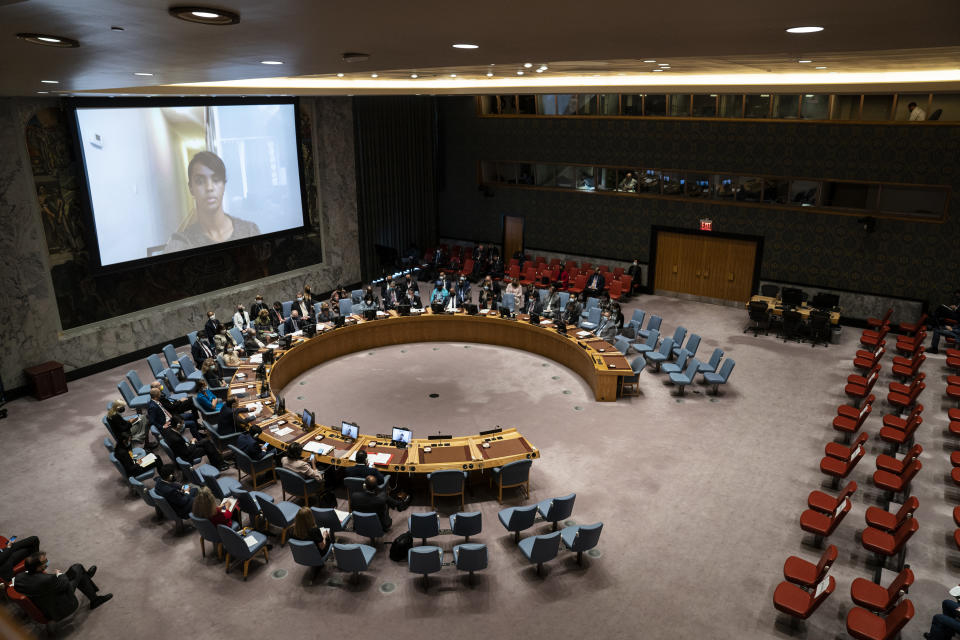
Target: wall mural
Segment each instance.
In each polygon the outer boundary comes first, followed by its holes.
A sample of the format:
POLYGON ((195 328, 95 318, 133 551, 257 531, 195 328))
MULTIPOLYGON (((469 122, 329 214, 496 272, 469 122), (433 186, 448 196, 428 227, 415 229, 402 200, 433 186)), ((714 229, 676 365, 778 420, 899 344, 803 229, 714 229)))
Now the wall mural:
POLYGON ((313 152, 313 103, 301 101, 298 125, 305 200, 312 231, 262 240, 255 244, 224 249, 197 257, 172 260, 149 266, 108 273, 97 273, 96 260, 86 246, 88 220, 83 212, 82 169, 77 163, 67 119, 71 113, 58 107, 42 107, 26 121, 26 140, 50 257, 51 271, 62 328, 67 329, 314 264, 321 261, 320 215, 313 152))

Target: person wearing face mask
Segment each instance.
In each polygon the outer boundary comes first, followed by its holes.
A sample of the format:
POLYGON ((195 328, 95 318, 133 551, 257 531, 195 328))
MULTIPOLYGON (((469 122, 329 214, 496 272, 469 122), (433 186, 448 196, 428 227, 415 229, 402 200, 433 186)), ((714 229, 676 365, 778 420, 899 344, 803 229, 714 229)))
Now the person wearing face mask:
POLYGON ((207 312, 208 319, 204 328, 208 341, 213 342, 215 336, 220 333, 223 326, 217 318, 214 311, 211 310, 207 312))
POLYGON ((254 304, 250 307, 250 317, 255 319, 259 317, 261 311, 266 309, 269 313, 269 307, 263 300, 262 296, 257 293, 254 304))
POLYGON ((294 333, 302 328, 303 322, 299 316, 299 312, 295 309, 291 311, 291 316, 284 321, 283 325, 285 334, 289 335, 294 333))
POLYGON ((306 323, 312 314, 312 311, 309 307, 302 294, 298 294, 293 306, 293 310, 296 310, 304 323, 306 323))
POLYGON ((534 314, 539 315, 542 313, 543 309, 538 292, 534 286, 530 286, 527 290, 525 296, 525 303, 523 307, 523 313, 530 315, 534 314))
POLYGON ((458 306, 472 301, 472 294, 470 284, 465 276, 461 276, 455 290, 458 306))
POLYGON ((238 304, 237 309, 233 317, 233 322, 234 326, 242 331, 245 331, 252 326, 249 313, 245 311, 243 304, 238 304))
POLYGON ((581 313, 583 308, 582 301, 576 296, 571 296, 562 314, 562 321, 568 325, 575 325, 579 323, 581 313))
POLYGON ((380 309, 380 298, 375 293, 372 285, 368 285, 365 289, 363 298, 364 304, 367 309, 380 309))
POLYGON ((332 311, 329 303, 325 301, 321 303, 320 312, 316 319, 317 323, 329 323, 333 322, 336 316, 336 313, 332 311))
POLYGON ((282 304, 279 300, 273 303, 273 308, 270 314, 270 318, 273 329, 275 333, 284 322, 286 318, 284 317, 282 304))
POLYGON ((523 287, 521 286, 518 278, 514 278, 506 287, 504 291, 505 294, 512 294, 514 297, 516 309, 523 309, 525 300, 523 287))
POLYGON ((415 295, 419 300, 420 294, 419 285, 411 273, 406 273, 404 280, 403 285, 406 289, 415 291, 415 295))
POLYGON ((397 289, 391 278, 388 278, 382 295, 384 310, 390 310, 396 308, 397 304, 399 303, 400 299, 397 289))
POLYGON ((555 284, 550 287, 549 292, 544 302, 543 309, 543 316, 547 318, 552 318, 556 315, 561 312, 560 303, 560 297, 557 286, 555 284))
POLYGON ((617 333, 617 327, 616 322, 611 316, 611 312, 609 309, 605 309, 602 314, 600 321, 594 332, 596 336, 612 344, 617 333))
POLYGON ((444 305, 449 295, 449 293, 443 284, 443 280, 437 280, 436 282, 430 298, 431 304, 439 304, 444 305))

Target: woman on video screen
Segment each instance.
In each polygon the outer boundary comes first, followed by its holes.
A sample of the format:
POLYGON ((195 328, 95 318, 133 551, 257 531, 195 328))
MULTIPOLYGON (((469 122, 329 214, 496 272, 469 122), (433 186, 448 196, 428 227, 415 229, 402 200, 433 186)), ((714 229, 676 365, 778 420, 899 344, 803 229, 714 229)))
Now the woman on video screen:
POLYGON ((212 244, 258 236, 261 232, 255 223, 230 216, 223 211, 223 202, 226 180, 225 166, 221 158, 209 151, 201 151, 194 156, 188 166, 188 183, 190 192, 195 202, 195 216, 189 225, 181 231, 172 234, 166 245, 165 254, 212 244))

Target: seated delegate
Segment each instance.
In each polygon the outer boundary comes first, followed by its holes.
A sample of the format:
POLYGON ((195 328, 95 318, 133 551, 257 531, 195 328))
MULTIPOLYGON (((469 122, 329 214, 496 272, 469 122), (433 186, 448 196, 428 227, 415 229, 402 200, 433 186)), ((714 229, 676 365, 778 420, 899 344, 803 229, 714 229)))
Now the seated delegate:
POLYGON ((175 479, 176 467, 172 464, 164 464, 160 468, 155 484, 155 492, 165 499, 180 518, 187 518, 192 508, 193 501, 198 492, 197 488, 178 484, 175 479))
POLYGON ((39 539, 35 536, 30 536, 22 538, 18 538, 15 536, 9 539, 4 547, 0 548, 0 580, 9 582, 13 575, 13 570, 20 562, 25 560, 30 555, 39 551, 39 539))
POLYGON ((99 589, 92 579, 97 569, 94 565, 88 569, 80 564, 71 565, 65 573, 59 570, 47 572, 48 563, 45 551, 37 551, 26 559, 24 572, 17 576, 15 582, 16 591, 28 597, 48 620, 61 620, 71 614, 80 606, 74 591, 79 590, 89 599, 91 611, 112 599, 112 594, 98 594, 99 589))

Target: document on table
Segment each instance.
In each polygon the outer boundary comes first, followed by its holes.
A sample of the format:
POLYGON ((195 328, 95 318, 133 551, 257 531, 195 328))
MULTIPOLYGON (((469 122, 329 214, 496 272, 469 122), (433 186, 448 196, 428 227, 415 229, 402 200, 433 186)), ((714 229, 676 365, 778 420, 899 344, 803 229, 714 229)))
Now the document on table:
POLYGON ((592 333, 588 331, 578 331, 576 335, 581 338, 592 335, 592 333))
POLYGON ((275 436, 281 437, 293 432, 293 429, 289 427, 284 427, 278 430, 272 430, 275 436))
POLYGON ((236 373, 236 378, 241 380, 246 378, 247 377, 245 373, 241 372, 237 372, 239 373, 236 373))
POLYGON ((246 404, 246 408, 255 416, 259 415, 263 408, 262 403, 259 402, 255 403, 246 404))
POLYGON ((392 454, 386 453, 368 453, 367 460, 369 464, 378 464, 383 465, 389 463, 392 457, 392 454))
POLYGON ((313 453, 318 453, 321 455, 326 455, 335 448, 331 445, 330 445, 314 441, 310 441, 303 446, 303 450, 313 453))
POLYGON ((298 330, 289 335, 295 336, 299 336, 303 335, 303 330, 298 330))
POLYGON ((258 353, 259 354, 252 355, 249 359, 250 364, 262 364, 263 359, 262 354, 258 353))
POLYGON ((278 344, 280 343, 271 343, 267 345, 266 348, 273 349, 278 349, 280 345, 278 344))

